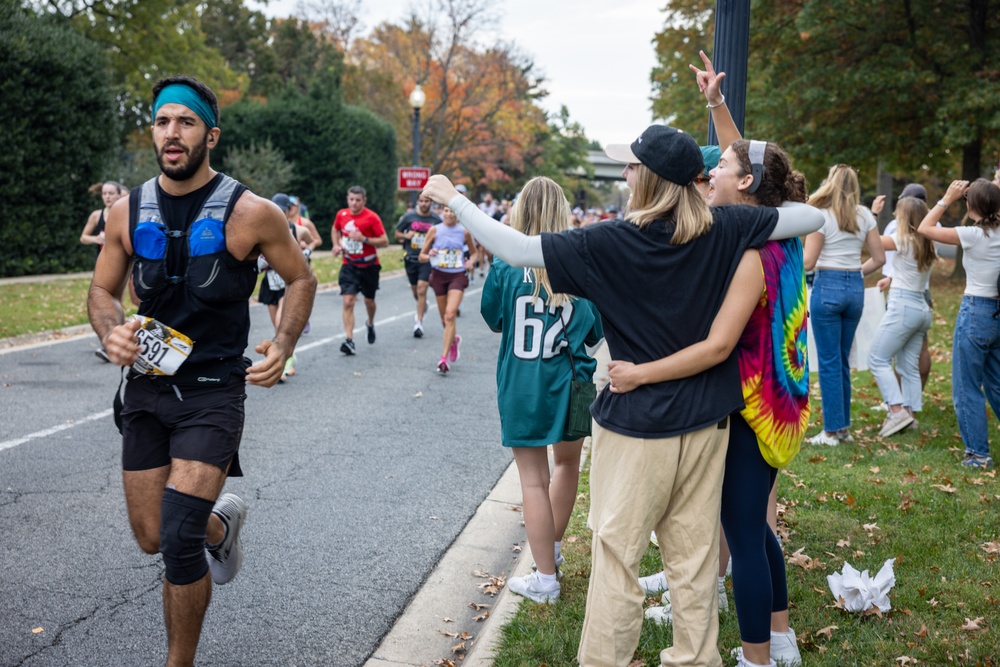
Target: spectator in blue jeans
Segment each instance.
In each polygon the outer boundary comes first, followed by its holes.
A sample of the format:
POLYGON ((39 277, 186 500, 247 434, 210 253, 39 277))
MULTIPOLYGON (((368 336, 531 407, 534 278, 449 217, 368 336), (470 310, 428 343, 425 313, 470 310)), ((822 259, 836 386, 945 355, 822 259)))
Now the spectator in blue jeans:
POLYGON ((954 181, 943 196, 921 222, 917 232, 932 240, 953 245, 961 245, 963 249, 963 266, 966 271, 966 285, 954 331, 952 357, 952 383, 953 399, 960 432, 966 448, 962 466, 977 468, 989 468, 994 465, 989 450, 986 402, 987 397, 995 413, 1000 414, 1000 301, 998 291, 998 279, 1000 275, 1000 187, 985 179, 978 179, 970 185, 968 181, 954 181), (955 228, 935 227, 945 209, 965 195, 967 202, 967 217, 973 224, 955 228))
POLYGON ((807 202, 823 212, 824 224, 820 230, 807 236, 804 253, 805 271, 815 270, 810 306, 810 316, 818 359, 823 421, 823 430, 806 441, 812 444, 835 445, 853 440, 849 432, 851 395, 850 372, 848 357, 863 310, 864 296, 864 277, 879 269, 885 263, 885 256, 875 220, 870 210, 860 205, 860 188, 856 172, 849 165, 839 164, 830 169, 827 177, 807 202), (868 248, 869 259, 861 263, 862 247, 868 248))
POLYGON ((880 322, 869 356, 869 367, 878 384, 888 411, 880 433, 884 437, 900 432, 915 423, 915 414, 922 409, 922 387, 920 369, 920 357, 932 319, 930 308, 925 300, 924 294, 928 286, 931 269, 936 259, 933 241, 917 233, 918 226, 928 212, 925 202, 915 197, 902 197, 896 207, 898 226, 895 232, 881 237, 884 249, 888 252, 893 251, 892 264, 893 277, 889 291, 887 312, 880 322), (901 379, 897 382, 892 366, 892 358, 896 357, 896 371, 901 379))

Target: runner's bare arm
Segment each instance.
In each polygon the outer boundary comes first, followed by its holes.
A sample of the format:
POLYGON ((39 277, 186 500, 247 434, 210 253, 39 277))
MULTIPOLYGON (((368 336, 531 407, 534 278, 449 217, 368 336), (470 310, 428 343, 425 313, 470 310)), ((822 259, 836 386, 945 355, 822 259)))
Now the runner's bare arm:
POLYGON ((437 253, 432 247, 434 240, 436 237, 436 228, 432 227, 425 235, 425 241, 418 258, 420 262, 425 262, 429 261, 430 257, 437 253))
POLYGON ((624 393, 643 385, 679 379, 696 375, 720 363, 729 357, 739 340, 754 309, 759 302, 764 287, 763 274, 758 252, 754 250, 748 250, 744 254, 714 320, 707 338, 659 360, 636 365, 630 362, 613 360, 608 364, 610 379, 609 390, 615 393, 624 393))
POLYGON ((296 241, 288 232, 288 223, 278 207, 268 200, 246 193, 239 201, 233 215, 251 221, 249 225, 256 233, 256 244, 266 257, 271 268, 275 270, 287 284, 281 319, 273 339, 262 341, 254 350, 265 357, 247 370, 247 381, 251 384, 266 387, 272 387, 280 378, 285 362, 294 350, 295 345, 311 313, 317 282, 296 241))
POLYGON ((83 244, 99 244, 100 240, 99 235, 94 233, 99 222, 101 211, 99 210, 95 210, 90 214, 80 237, 80 242, 83 244))
POLYGON ((128 234, 129 196, 114 202, 106 222, 104 247, 98 258, 88 295, 88 315, 92 326, 112 362, 121 365, 129 365, 137 359, 138 347, 134 335, 139 326, 137 321, 125 323, 123 307, 121 301, 132 265, 132 249, 128 234))

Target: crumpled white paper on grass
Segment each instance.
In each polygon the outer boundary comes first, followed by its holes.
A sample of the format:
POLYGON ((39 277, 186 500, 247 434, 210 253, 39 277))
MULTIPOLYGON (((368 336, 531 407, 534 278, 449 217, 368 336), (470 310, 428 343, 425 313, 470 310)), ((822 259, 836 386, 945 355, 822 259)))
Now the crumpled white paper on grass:
POLYGON ((845 562, 842 572, 832 574, 827 576, 829 587, 835 598, 843 599, 843 606, 845 610, 858 613, 877 607, 882 613, 892 608, 888 595, 895 583, 893 568, 894 559, 888 559, 874 578, 870 577, 868 570, 859 573, 855 568, 845 562))

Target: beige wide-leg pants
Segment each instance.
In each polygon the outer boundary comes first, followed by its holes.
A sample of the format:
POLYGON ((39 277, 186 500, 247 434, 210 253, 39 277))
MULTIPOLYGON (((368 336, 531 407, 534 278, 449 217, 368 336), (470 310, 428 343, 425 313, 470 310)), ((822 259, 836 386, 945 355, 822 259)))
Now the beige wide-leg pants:
POLYGON ((589 525, 593 532, 592 566, 578 660, 582 667, 628 667, 637 648, 643 617, 644 594, 638 583, 639 566, 652 530, 656 531, 670 588, 673 611, 673 646, 662 651, 659 658, 665 667, 684 666, 721 667, 722 661, 718 651, 718 610, 717 581, 721 492, 729 432, 729 419, 720 424, 681 436, 659 439, 639 439, 618 434, 594 424, 590 480, 591 498, 589 525))

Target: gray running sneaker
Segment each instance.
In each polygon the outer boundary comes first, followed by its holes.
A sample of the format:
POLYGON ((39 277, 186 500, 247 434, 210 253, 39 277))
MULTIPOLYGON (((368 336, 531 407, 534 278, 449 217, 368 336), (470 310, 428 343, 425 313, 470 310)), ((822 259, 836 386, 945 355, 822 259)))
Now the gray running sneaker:
POLYGON ((225 493, 220 496, 211 512, 220 518, 225 529, 224 539, 218 544, 210 547, 206 544, 206 555, 214 584, 222 585, 230 582, 237 574, 241 568, 243 556, 242 544, 239 536, 242 525, 245 521, 248 513, 248 508, 245 502, 237 495, 230 493, 225 493))
POLYGON ((102 347, 95 350, 95 355, 99 358, 106 362, 110 363, 111 361, 105 349, 102 347))

